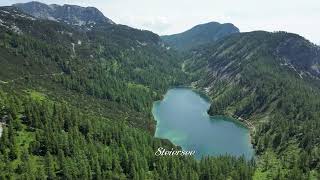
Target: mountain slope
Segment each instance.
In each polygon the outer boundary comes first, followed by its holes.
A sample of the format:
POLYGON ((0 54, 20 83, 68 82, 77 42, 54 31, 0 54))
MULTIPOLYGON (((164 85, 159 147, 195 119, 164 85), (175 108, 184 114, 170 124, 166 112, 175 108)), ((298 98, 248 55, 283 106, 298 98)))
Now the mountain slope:
POLYGON ((65 5, 61 6, 55 4, 49 5, 34 1, 33 2, 25 3, 14 4, 13 6, 19 8, 24 12, 33 16, 37 18, 62 22, 72 25, 83 26, 94 26, 97 24, 105 23, 114 24, 111 20, 107 18, 97 9, 93 7, 86 7, 86 8, 78 6, 72 5, 65 5))
POLYGON ((212 104, 208 112, 212 115, 226 115, 235 117, 242 121, 250 128, 253 135, 253 141, 256 151, 259 156, 259 168, 256 173, 267 178, 304 179, 319 171, 320 159, 319 149, 320 139, 320 119, 320 83, 318 79, 320 75, 318 71, 320 59, 320 48, 297 35, 283 32, 273 33, 259 31, 233 35, 205 48, 195 50, 193 55, 185 62, 185 70, 191 74, 195 81, 194 85, 205 89, 212 99, 212 104))
POLYGON ((212 43, 224 37, 234 33, 239 33, 239 29, 232 24, 228 23, 224 24, 222 24, 215 22, 211 22, 209 23, 198 25, 196 26, 191 29, 179 34, 164 36, 161 37, 167 44, 176 49, 180 51, 187 51, 194 48, 208 43, 212 43))
POLYGON ((180 85, 186 81, 186 75, 181 70, 179 61, 175 53, 167 50, 160 41, 160 37, 150 32, 137 30, 129 27, 104 23, 94 27, 89 30, 62 23, 35 18, 22 12, 17 7, 0 7, 0 121, 5 123, 0 139, 0 179, 188 179, 224 179, 220 177, 234 179, 240 176, 245 179, 251 179, 254 169, 254 164, 241 158, 227 157, 206 158, 199 162, 193 158, 185 157, 158 157, 154 155, 159 147, 178 150, 182 149, 165 140, 161 140, 153 137, 155 123, 152 119, 151 112, 152 103, 163 95, 169 86, 180 85))
MULTIPOLYGON (((44 77, 52 80, 52 82, 39 80, 47 86, 52 86, 52 84, 57 83, 57 87, 64 87, 82 94, 90 95, 95 98, 108 100, 112 102, 128 106, 143 114, 150 116, 150 111, 153 100, 159 98, 161 93, 165 91, 170 84, 176 84, 180 81, 183 82, 184 75, 180 70, 180 66, 174 55, 163 47, 159 36, 147 31, 142 31, 119 25, 101 25, 93 28, 89 31, 84 31, 73 26, 53 21, 45 21, 36 19, 20 12, 17 8, 11 7, 4 7, 0 9, 1 50, 4 57, 0 63, 6 68, 1 73, 1 80, 7 82, 20 79, 19 83, 25 83, 24 79, 28 77, 40 80, 38 76, 48 74, 62 74, 53 78, 52 76, 44 77), (141 91, 143 95, 139 97, 137 91, 141 91), (176 78, 182 78, 178 81, 176 78)), ((149 123, 141 122, 141 125, 146 127, 152 125, 151 120, 149 123)), ((132 121, 132 123, 138 123, 138 121, 132 121)), ((143 121, 148 119, 142 118, 143 121)))

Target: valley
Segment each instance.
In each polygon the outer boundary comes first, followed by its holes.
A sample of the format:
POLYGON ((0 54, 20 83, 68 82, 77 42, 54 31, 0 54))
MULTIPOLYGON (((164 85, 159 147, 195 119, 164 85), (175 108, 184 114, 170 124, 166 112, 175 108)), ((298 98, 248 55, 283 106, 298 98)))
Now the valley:
POLYGON ((152 32, 117 24, 105 16, 97 8, 68 5, 48 5, 36 2, 0 7, 0 122, 6 124, 1 126, 0 151, 0 179, 178 179, 240 179, 288 179, 320 179, 320 73, 320 48, 299 35, 285 32, 272 32, 258 31, 243 33, 232 24, 209 23, 199 25, 183 33, 170 36, 160 36, 152 32), (158 157, 154 154, 159 147, 170 150, 195 149, 201 153, 193 157, 158 157), (204 91, 211 101, 188 89, 172 89, 172 87, 191 86, 200 91, 204 91), (240 121, 249 127, 250 131, 241 125, 240 121), (227 120, 233 118, 239 121, 227 120))
MULTIPOLYGON (((282 32, 271 33, 267 32, 252 32, 229 36, 223 41, 200 49, 194 52, 185 64, 185 71, 193 73, 194 77, 203 77, 195 82, 195 87, 206 89, 213 102, 208 112, 212 115, 219 114, 237 118, 245 119, 255 127, 252 140, 258 157, 258 169, 256 173, 261 178, 280 176, 284 178, 298 172, 309 171, 309 174, 315 174, 316 170, 312 171, 312 167, 317 167, 318 162, 318 141, 319 133, 318 129, 319 123, 318 119, 319 115, 319 82, 316 77, 320 75, 309 68, 319 63, 319 48, 298 35, 282 32), (271 161, 276 161, 277 165, 272 165, 269 172, 263 166, 271 161), (282 65, 283 59, 290 63, 294 68, 282 65), (275 166, 281 169, 280 174, 274 173, 275 166), (281 159, 284 155, 288 160, 281 159), (274 159, 270 160, 271 153, 274 159), (291 46, 288 42, 294 42, 291 46), (300 165, 303 161, 304 167, 300 165), (299 167, 294 168, 295 164, 299 167)), ((300 175, 297 179, 304 179, 300 175)))

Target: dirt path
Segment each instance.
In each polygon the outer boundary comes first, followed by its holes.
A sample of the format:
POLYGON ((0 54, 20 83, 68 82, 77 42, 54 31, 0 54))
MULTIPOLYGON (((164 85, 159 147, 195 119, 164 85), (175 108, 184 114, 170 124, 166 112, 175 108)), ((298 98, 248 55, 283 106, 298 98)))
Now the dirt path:
MULTIPOLYGON (((31 75, 15 78, 17 79, 13 79, 8 81, 4 81, 0 80, 0 84, 5 84, 14 83, 16 81, 25 79, 25 77, 39 77, 54 76, 58 76, 66 74, 64 72, 60 72, 58 73, 43 74, 41 75, 31 75)), ((77 71, 80 72, 86 69, 87 68, 81 68, 81 69, 77 71)))
MULTIPOLYGON (((31 75, 18 77, 18 78, 6 81, 0 80, 0 84, 5 84, 14 83, 16 81, 25 79, 25 77, 38 77, 53 76, 60 76, 66 74, 63 72, 59 72, 57 73, 53 73, 38 75, 31 75)), ((74 73, 78 72, 82 72, 84 70, 88 69, 88 67, 84 67, 82 68, 77 71, 73 71, 74 73)), ((91 66, 90 64, 89 66, 91 66)))
MULTIPOLYGON (((39 75, 30 75, 27 77, 39 77, 52 76, 63 75, 64 73, 65 72, 62 72, 58 73, 45 74, 39 75)), ((14 83, 14 82, 19 80, 23 80, 26 76, 22 76, 24 77, 18 77, 18 78, 7 81, 4 81, 0 80, 0 84, 5 84, 14 83)))

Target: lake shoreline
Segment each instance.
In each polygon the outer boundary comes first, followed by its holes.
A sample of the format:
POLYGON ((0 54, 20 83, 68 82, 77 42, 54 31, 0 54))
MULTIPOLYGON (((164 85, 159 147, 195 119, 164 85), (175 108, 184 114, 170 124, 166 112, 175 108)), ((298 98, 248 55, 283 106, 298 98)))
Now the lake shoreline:
MULTIPOLYGON (((216 138, 210 139, 211 143, 205 143, 207 147, 205 148, 209 148, 213 156, 219 155, 220 152, 221 154, 221 147, 225 147, 226 148, 226 152, 232 152, 236 154, 234 154, 235 156, 238 152, 233 150, 238 148, 230 146, 230 142, 233 142, 234 140, 228 139, 230 140, 221 141, 220 137, 221 133, 226 131, 222 131, 218 129, 221 128, 226 128, 226 127, 230 128, 230 125, 223 124, 222 125, 220 120, 225 121, 229 121, 229 123, 231 123, 235 124, 239 128, 245 129, 247 130, 242 130, 247 132, 245 137, 240 134, 236 133, 242 132, 237 130, 232 130, 232 134, 238 134, 235 137, 242 137, 246 139, 244 139, 240 138, 239 141, 235 140, 235 142, 234 146, 240 142, 244 142, 241 140, 244 140, 251 150, 247 151, 245 149, 246 155, 249 151, 249 157, 254 157, 254 152, 253 145, 251 142, 251 134, 250 128, 248 128, 249 124, 246 124, 238 119, 237 119, 233 117, 222 115, 221 117, 217 116, 212 116, 208 114, 208 110, 212 101, 208 95, 208 94, 203 91, 202 89, 184 85, 185 86, 178 86, 170 87, 167 92, 163 95, 160 97, 163 97, 159 100, 154 101, 152 110, 153 118, 155 121, 156 126, 154 136, 156 138, 164 139, 168 140, 174 145, 183 149, 188 148, 186 149, 190 150, 190 147, 194 147, 198 148, 200 146, 193 146, 195 145, 189 146, 191 145, 187 143, 192 143, 198 142, 198 140, 194 141, 194 140, 198 138, 190 138, 190 142, 186 142, 186 139, 182 140, 181 141, 181 136, 177 136, 176 132, 182 133, 182 131, 187 129, 183 129, 187 127, 183 127, 181 130, 179 126, 168 126, 168 119, 163 122, 166 124, 162 124, 161 114, 164 112, 170 113, 175 112, 170 109, 176 109, 173 107, 180 107, 180 111, 180 112, 184 113, 181 109, 185 109, 187 114, 189 113, 187 112, 192 112, 192 109, 187 109, 191 106, 200 107, 202 113, 205 113, 205 118, 209 123, 212 119, 212 123, 219 123, 214 126, 212 126, 213 127, 219 128, 217 129, 214 128, 209 132, 207 127, 212 127, 207 124, 204 126, 200 128, 208 132, 207 136, 214 137, 216 138), (173 97, 180 97, 176 95, 174 96, 168 95, 170 96, 166 96, 167 94, 171 94, 170 91, 176 92, 174 91, 176 91, 180 92, 191 91, 196 94, 202 100, 201 104, 197 105, 197 100, 194 102, 185 101, 184 99, 191 99, 182 94, 182 99, 176 98, 178 99, 172 100, 173 97), (165 104, 172 104, 172 102, 174 106, 170 107, 166 110, 161 112, 156 109, 156 106, 160 106, 158 105, 163 101, 169 101, 165 104), (179 106, 176 102, 180 102, 182 106, 179 106), (226 146, 222 145, 226 143, 227 143, 226 146), (213 121, 216 119, 218 121, 213 121), (217 140, 217 136, 218 138, 220 140, 217 140), (227 145, 228 143, 229 141, 229 145, 227 145), (206 105, 202 104, 205 103, 206 105), (172 129, 169 128, 174 128, 172 129), (179 140, 176 139, 178 138, 179 140)), ((194 135, 192 137, 197 137, 197 135, 193 134, 193 129, 189 129, 186 133, 186 134, 190 135, 190 133, 194 135)), ((208 150, 199 150, 200 155, 201 154, 205 152, 206 154, 208 150)), ((184 123, 189 121, 190 124, 190 119, 186 118, 188 119, 182 119, 184 123)), ((181 122, 181 117, 179 121, 178 118, 179 120, 179 114, 178 117, 176 117, 178 121, 175 120, 175 122, 181 122)), ((242 147, 239 149, 246 147, 247 145, 236 146, 238 147, 242 147)), ((205 134, 201 133, 200 132, 199 137, 201 137, 205 134)), ((171 115, 167 114, 167 118, 171 118, 171 115)), ((200 127, 198 123, 197 125, 191 127, 200 127)), ((201 116, 197 118, 202 119, 202 114, 201 116)), ((230 134, 226 133, 229 134, 228 136, 225 136, 230 138, 230 134)), ((172 116, 173 119, 176 116, 172 116)), ((199 141, 201 145, 201 143, 203 141, 199 141)), ((185 117, 189 117, 188 115, 185 117)), ((194 101, 194 98, 190 98, 193 99, 194 101)), ((199 123, 202 124, 203 126, 203 123, 199 123)), ((194 119, 197 120, 199 119, 194 119)), ((186 138, 188 137, 183 137, 186 138)))
MULTIPOLYGON (((251 122, 247 120, 237 116, 235 114, 229 113, 231 114, 226 113, 225 114, 215 115, 210 115, 210 114, 208 115, 212 117, 217 116, 224 116, 228 118, 231 118, 238 122, 242 124, 247 128, 250 130, 250 135, 253 135, 255 132, 256 128, 251 122)), ((171 86, 168 89, 168 90, 176 88, 189 88, 203 96, 206 99, 212 103, 212 100, 208 93, 209 91, 205 89, 196 87, 192 82, 191 85, 187 85, 171 86)), ((156 102, 163 101, 166 93, 165 92, 162 96, 161 94, 161 99, 154 101, 154 103, 156 102)))
MULTIPOLYGON (((237 122, 241 123, 243 125, 248 129, 249 129, 249 136, 250 142, 253 146, 254 145, 253 136, 255 134, 256 128, 250 121, 241 117, 234 115, 236 114, 230 113, 231 114, 226 113, 225 114, 217 115, 211 115, 209 114, 210 117, 218 116, 222 116, 233 119, 234 120, 237 122)), ((191 85, 180 86, 180 88, 190 88, 196 92, 198 92, 201 94, 205 95, 210 102, 211 104, 212 102, 212 100, 208 93, 209 93, 209 89, 205 88, 199 88, 193 83, 189 84, 191 85)))

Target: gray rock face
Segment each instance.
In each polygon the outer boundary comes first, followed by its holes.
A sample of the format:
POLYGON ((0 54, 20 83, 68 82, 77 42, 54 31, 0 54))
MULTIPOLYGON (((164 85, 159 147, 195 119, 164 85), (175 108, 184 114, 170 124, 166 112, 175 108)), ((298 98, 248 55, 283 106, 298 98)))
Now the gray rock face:
POLYGON ((113 21, 105 17, 97 8, 91 7, 82 7, 74 5, 65 5, 61 6, 56 4, 48 5, 38 2, 34 2, 14 4, 13 6, 18 8, 24 12, 33 16, 37 18, 62 22, 66 23, 71 25, 84 26, 99 24, 104 23, 115 24, 113 21))
POLYGON ((2 135, 2 130, 3 132, 2 128, 2 124, 0 124, 0 138, 2 135))

